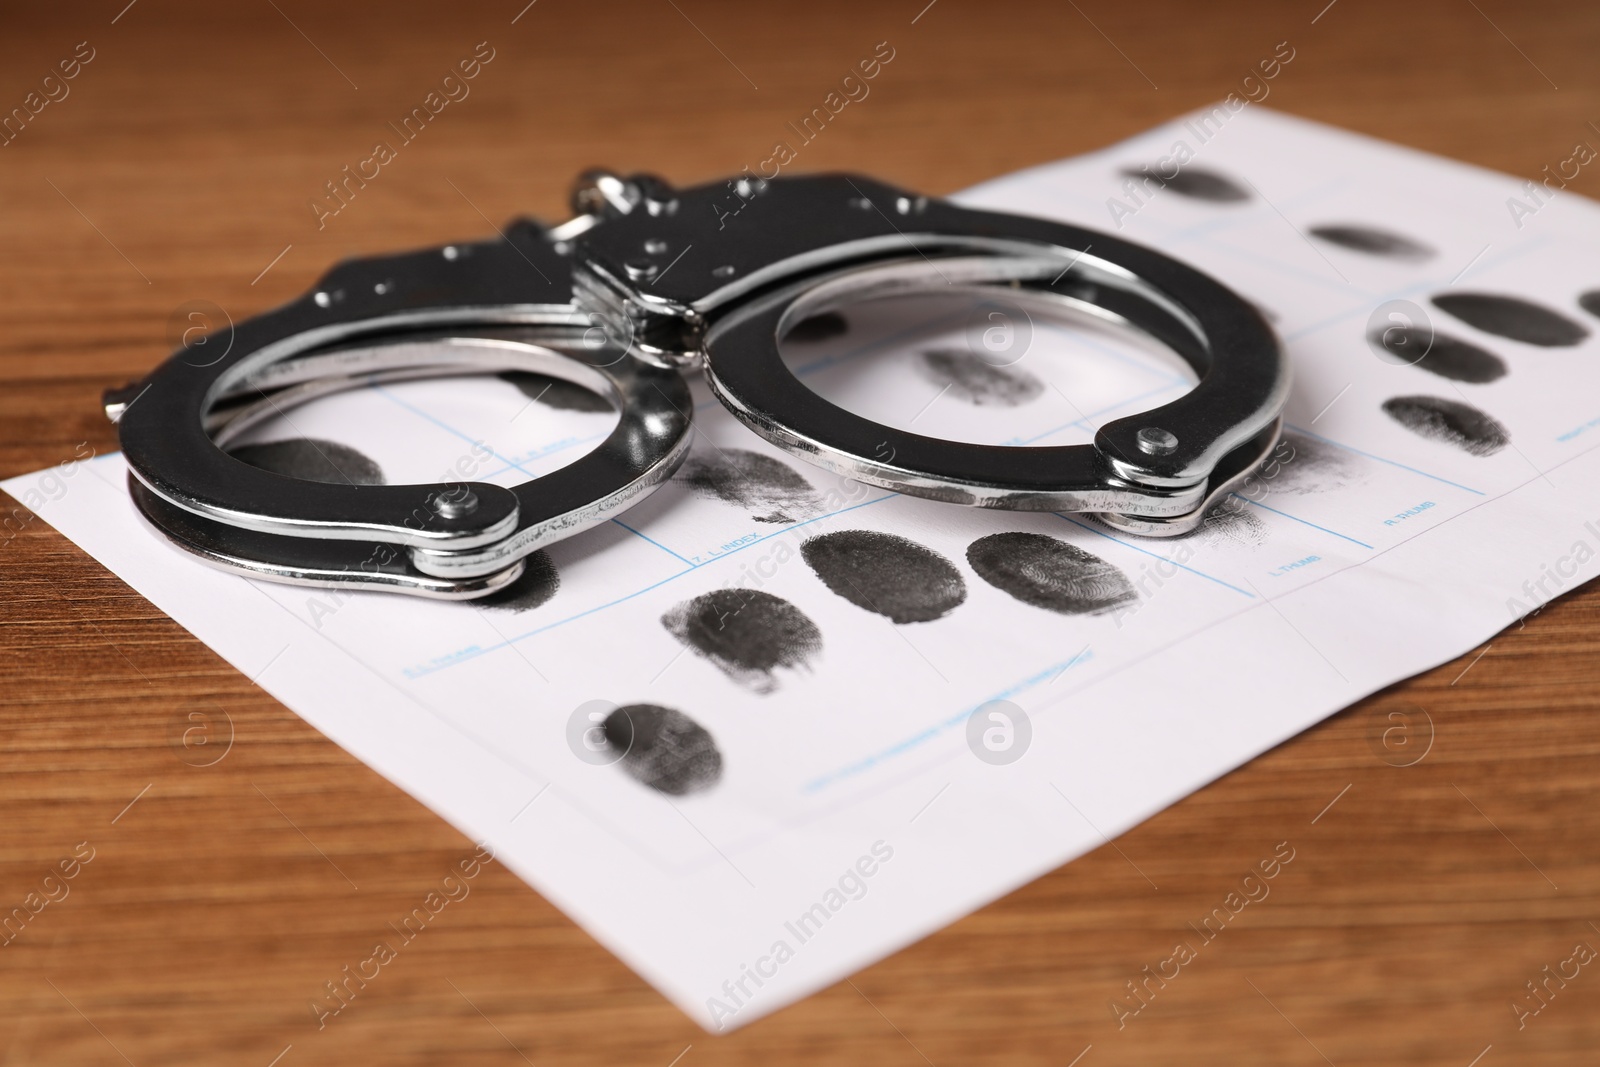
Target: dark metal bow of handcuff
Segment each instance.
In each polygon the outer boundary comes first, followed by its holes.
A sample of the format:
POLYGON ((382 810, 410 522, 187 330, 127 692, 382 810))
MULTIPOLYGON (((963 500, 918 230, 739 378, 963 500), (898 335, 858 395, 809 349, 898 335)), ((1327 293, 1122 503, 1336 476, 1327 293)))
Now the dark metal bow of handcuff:
POLYGON ((1194 530, 1210 504, 1252 472, 1275 444, 1288 388, 1287 365, 1275 336, 1255 308, 1218 282, 1164 255, 1109 235, 1035 218, 967 209, 852 175, 723 182, 677 191, 656 178, 591 172, 573 194, 577 218, 554 228, 519 220, 494 240, 346 262, 332 269, 307 296, 236 326, 222 358, 210 357, 203 341, 184 347, 142 381, 105 396, 130 468, 130 489, 142 515, 173 542, 215 566, 277 581, 391 590, 448 599, 482 596, 512 583, 537 548, 610 518, 668 480, 689 450, 692 404, 683 371, 702 365, 714 394, 744 424, 781 449, 840 474, 905 493, 990 508, 1090 512, 1114 528, 1151 537, 1194 530), (802 384, 782 362, 779 342, 796 322, 862 300, 918 292, 991 293, 1002 287, 1007 298, 1137 330, 1176 352, 1200 377, 1193 390, 1169 404, 1103 425, 1091 446, 1009 447, 945 441, 879 425, 831 404, 802 384), (601 446, 560 470, 509 489, 492 484, 344 485, 291 478, 253 466, 224 451, 246 429, 312 398, 376 382, 522 369, 571 381, 610 400, 619 422, 601 446))

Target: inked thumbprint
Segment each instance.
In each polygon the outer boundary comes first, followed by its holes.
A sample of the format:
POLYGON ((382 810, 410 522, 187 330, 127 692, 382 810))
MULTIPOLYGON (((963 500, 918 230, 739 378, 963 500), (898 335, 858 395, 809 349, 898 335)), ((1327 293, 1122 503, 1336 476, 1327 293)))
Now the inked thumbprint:
POLYGON ((757 590, 741 588, 716 589, 678 605, 661 617, 662 626, 683 644, 718 667, 733 681, 758 693, 766 694, 778 689, 777 669, 809 669, 823 647, 820 629, 798 607, 783 598, 757 590))
POLYGON ((617 708, 603 721, 602 728, 608 746, 624 753, 620 763, 628 774, 647 787, 672 796, 681 796, 709 789, 719 781, 724 763, 711 733, 680 710, 656 705, 637 704, 617 708))
POLYGON ((546 552, 539 551, 526 558, 522 575, 508 586, 474 602, 483 607, 520 613, 540 607, 558 592, 560 584, 559 574, 546 552))
POLYGON ((692 456, 677 477, 695 491, 747 510, 755 522, 790 524, 818 510, 819 503, 814 486, 791 467, 767 454, 741 449, 718 449, 711 453, 692 456))
POLYGON ((1307 495, 1335 490, 1365 480, 1371 474, 1367 463, 1357 455, 1320 439, 1286 430, 1268 462, 1246 485, 1251 488, 1259 484, 1272 494, 1307 495))
POLYGON ((1476 456, 1491 456, 1510 443, 1510 432, 1498 421, 1484 412, 1466 403, 1431 396, 1404 396, 1390 399, 1382 403, 1382 409, 1388 416, 1407 429, 1421 437, 1451 445, 1476 456))
POLYGON ((929 621, 943 617, 966 600, 966 587, 959 570, 943 555, 909 539, 891 534, 865 530, 845 530, 809 538, 800 546, 803 559, 831 591, 863 609, 886 616, 897 624, 929 621))
POLYGON ((309 481, 340 484, 367 485, 382 485, 385 480, 380 465, 354 448, 328 440, 300 437, 260 444, 244 445, 229 449, 229 454, 249 464, 274 473, 309 481))
POLYGON ((1266 524, 1244 500, 1228 499, 1211 508, 1204 517, 1198 532, 1204 542, 1212 548, 1258 548, 1264 544, 1268 536, 1266 524))
POLYGON ((846 335, 849 331, 849 323, 843 315, 834 311, 828 311, 809 317, 795 324, 782 339, 804 344, 817 343, 846 335))
POLYGON ((951 396, 976 406, 1018 407, 1035 399, 1044 392, 1044 383, 1032 373, 1015 366, 993 366, 969 351, 959 349, 936 349, 919 352, 913 365, 920 376, 933 385, 948 389, 951 396))
POLYGON ((1366 339, 1375 352, 1393 355, 1403 362, 1446 379, 1473 384, 1483 384, 1502 378, 1507 372, 1506 364, 1496 355, 1474 344, 1424 327, 1410 326, 1374 326, 1366 339), (1415 353, 1424 353, 1419 359, 1415 353))
POLYGON ((1589 336, 1588 328, 1552 309, 1523 298, 1499 294, 1476 292, 1450 292, 1431 297, 1434 305, 1460 320, 1484 332, 1543 347, 1570 347, 1578 344, 1589 336))
POLYGON ((514 386, 531 400, 553 409, 583 412, 604 413, 616 410, 610 402, 598 394, 566 380, 531 372, 519 371, 505 371, 496 376, 502 380, 514 386))
POLYGON ((1148 179, 1185 197, 1216 203, 1236 203, 1251 200, 1251 193, 1232 179, 1214 170, 1186 165, 1171 177, 1160 174, 1159 170, 1154 174, 1148 173, 1146 169, 1128 167, 1122 170, 1123 176, 1136 179, 1148 179))
POLYGON ((1137 600, 1137 592, 1123 571, 1092 553, 1048 535, 1023 532, 1005 532, 982 537, 969 545, 966 558, 976 573, 992 586, 1025 603, 1062 614, 1102 614, 1137 600))
POLYGON ((1372 255, 1412 261, 1421 261, 1432 258, 1436 253, 1432 247, 1400 234, 1370 226, 1355 224, 1328 224, 1311 227, 1308 233, 1326 242, 1354 251, 1372 255))

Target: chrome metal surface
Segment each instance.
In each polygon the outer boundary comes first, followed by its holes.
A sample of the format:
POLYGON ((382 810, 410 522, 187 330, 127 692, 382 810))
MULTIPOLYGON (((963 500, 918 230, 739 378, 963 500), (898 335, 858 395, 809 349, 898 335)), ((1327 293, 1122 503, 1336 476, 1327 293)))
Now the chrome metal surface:
POLYGON ((379 543, 337 542, 254 533, 209 520, 172 505, 130 475, 129 490, 138 511, 149 527, 179 548, 211 566, 247 577, 321 588, 394 592, 442 600, 464 600, 490 595, 512 584, 523 573, 525 562, 519 559, 503 569, 475 578, 451 579, 428 576, 406 566, 403 554, 391 545, 379 543))
POLYGON ((1048 447, 989 446, 945 441, 874 423, 829 403, 800 382, 781 361, 780 339, 800 320, 862 300, 928 292, 975 296, 993 295, 995 281, 1017 283, 1003 291, 1008 301, 1143 333, 1162 343, 1203 376, 1216 364, 1200 336, 1130 287, 1118 286, 1119 299, 1111 301, 1097 286, 1064 280, 1059 262, 1032 258, 956 257, 929 261, 919 259, 845 270, 778 289, 729 311, 714 324, 706 337, 708 380, 719 399, 746 425, 779 447, 836 473, 902 492, 969 505, 1010 509, 1123 513, 1162 521, 1190 513, 1206 495, 1216 466, 1277 419, 1288 383, 1268 378, 1264 406, 1233 423, 1196 419, 1171 405, 1120 421, 1137 425, 1133 443, 1159 418, 1160 435, 1144 434, 1172 446, 1152 453, 1137 446, 1112 454, 1119 436, 1100 431, 1094 444, 1048 447), (1202 443, 1220 459, 1184 476, 1164 474, 1159 465, 1186 441, 1202 443))
POLYGON ((546 241, 543 229, 530 221, 511 225, 501 239, 344 263, 330 271, 312 291, 295 302, 234 326, 221 358, 209 357, 216 345, 195 345, 181 350, 145 378, 134 398, 123 403, 118 424, 126 461, 142 483, 177 506, 245 530, 332 539, 375 540, 442 548, 469 548, 499 541, 517 527, 517 498, 509 490, 493 485, 473 485, 481 506, 470 515, 446 519, 431 507, 443 485, 341 486, 288 479, 237 460, 218 448, 207 434, 206 416, 216 402, 236 393, 250 379, 268 375, 273 365, 337 342, 440 327, 525 324, 572 332, 582 320, 571 305, 569 264, 546 241))
POLYGON ((1212 473, 1204 495, 1193 509, 1180 515, 1163 517, 1127 512, 1106 512, 1094 516, 1106 525, 1120 531, 1150 538, 1182 537, 1202 527, 1208 514, 1231 492, 1249 479, 1272 453, 1281 433, 1282 422, 1280 418, 1227 456, 1212 473))
POLYGON ((704 364, 712 392, 739 420, 779 448, 840 474, 911 494, 981 507, 1088 512, 1119 530, 1157 538, 1187 533, 1272 450, 1288 389, 1288 367, 1274 334, 1251 305, 1204 273, 1114 236, 1040 219, 971 210, 848 174, 729 182, 679 190, 652 176, 591 171, 573 192, 574 218, 551 230, 524 219, 491 240, 340 264, 299 301, 231 327, 227 345, 186 347, 141 382, 106 393, 105 410, 119 425, 135 502, 152 527, 215 567, 274 580, 460 599, 487 595, 516 581, 528 553, 609 518, 667 481, 688 452, 692 403, 682 372, 704 364), (1199 377, 1193 389, 1170 404, 1102 425, 1092 444, 1058 447, 998 447, 938 440, 864 420, 811 393, 783 364, 779 349, 787 330, 803 319, 860 301, 930 291, 1004 298, 1137 333, 1175 352, 1199 377), (486 483, 343 486, 284 477, 243 463, 224 450, 256 424, 315 398, 375 383, 508 370, 532 371, 572 382, 605 396, 619 411, 618 425, 602 444, 564 469, 512 488, 486 483))
POLYGON ((500 240, 343 264, 300 301, 239 325, 223 359, 200 364, 193 349, 182 350, 143 382, 107 394, 107 410, 117 418, 139 509, 155 528, 204 560, 232 570, 305 583, 380 588, 446 598, 486 595, 514 578, 523 558, 543 545, 603 521, 667 481, 688 451, 692 403, 682 376, 633 360, 569 302, 567 265, 534 224, 524 223, 500 240), (402 486, 336 485, 281 476, 240 461, 224 449, 253 426, 318 397, 376 382, 524 370, 567 380, 603 395, 619 412, 618 424, 603 442, 568 466, 511 489, 487 482, 402 486))
POLYGON ((715 184, 670 192, 679 209, 664 215, 624 208, 574 241, 574 299, 609 323, 627 322, 640 358, 664 366, 703 357, 715 394, 740 420, 779 447, 836 472, 917 495, 987 507, 1115 511, 1161 519, 1186 513, 1203 495, 1216 467, 1278 417, 1288 396, 1289 368, 1276 338, 1255 307, 1210 277, 1159 253, 1112 236, 1035 218, 972 210, 905 192, 861 176, 825 175, 715 184), (1011 449, 939 441, 862 420, 812 394, 784 366, 777 350, 787 328, 802 318, 866 299, 921 289, 949 291, 972 286, 994 286, 1148 334, 1184 358, 1200 379, 1189 393, 1156 409, 1105 424, 1091 447, 1011 449))
MULTIPOLYGON (((517 501, 516 522, 495 541, 446 551, 402 543, 417 573, 452 579, 479 577, 500 571, 546 544, 605 521, 669 479, 688 452, 691 402, 687 387, 679 376, 607 354, 602 367, 593 367, 545 344, 530 341, 542 331, 523 329, 521 338, 447 335, 422 341, 402 341, 308 356, 284 378, 299 381, 242 406, 216 432, 216 443, 223 448, 256 424, 317 398, 371 383, 519 370, 565 379, 599 394, 619 410, 618 422, 604 442, 565 468, 509 489, 517 501)), ((480 505, 464 506, 463 492, 478 500, 478 493, 465 485, 446 486, 433 496, 430 506, 445 519, 467 517, 480 505)), ((343 539, 314 538, 257 528, 256 532, 318 542, 343 539)), ((386 542, 390 539, 375 537, 358 540, 386 542)))

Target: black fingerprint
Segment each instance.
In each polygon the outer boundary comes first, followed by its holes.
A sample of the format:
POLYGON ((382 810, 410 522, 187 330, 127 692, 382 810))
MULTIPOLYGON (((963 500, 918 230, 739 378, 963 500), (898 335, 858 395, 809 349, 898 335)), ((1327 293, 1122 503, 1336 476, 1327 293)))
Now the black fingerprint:
POLYGON ((1353 453, 1316 438, 1286 431, 1269 460, 1251 483, 1265 486, 1270 492, 1292 495, 1306 495, 1338 489, 1363 478, 1367 471, 1361 458, 1353 453))
POLYGON ((790 523, 818 508, 815 488, 790 466, 766 454, 740 449, 717 449, 712 453, 691 457, 677 477, 694 489, 750 511, 755 521, 767 523, 790 523))
POLYGON ((1566 347, 1578 344, 1590 334, 1586 327, 1549 308, 1525 299, 1501 294, 1466 292, 1454 292, 1433 296, 1432 303, 1444 311, 1484 332, 1543 347, 1566 347))
POLYGON ((267 443, 238 446, 229 450, 231 455, 254 466, 279 474, 304 480, 339 484, 384 485, 384 474, 377 463, 354 448, 327 440, 308 438, 291 438, 267 443))
POLYGON ((1242 500, 1230 498, 1210 509, 1205 516, 1198 531, 1203 540, 1212 547, 1256 548, 1265 543, 1268 533, 1266 525, 1250 504, 1242 500))
POLYGON ((1600 317, 1600 288, 1583 293, 1578 299, 1578 303, 1583 309, 1596 317, 1600 317))
POLYGON ((802 343, 816 343, 844 335, 849 332, 849 323, 841 313, 829 311, 809 317, 794 325, 782 339, 802 343))
POLYGON ((1036 399, 1044 391, 1044 383, 1033 374, 1016 366, 994 366, 968 351, 959 349, 938 349, 919 352, 913 365, 921 377, 943 390, 947 386, 949 395, 977 406, 1016 407, 1036 399))
POLYGON ((741 588, 724 588, 707 593, 674 607, 661 618, 662 625, 680 641, 710 661, 736 682, 760 693, 771 693, 779 685, 774 673, 778 668, 808 668, 822 648, 821 633, 813 621, 788 600, 761 591, 741 588))
POLYGON ((1476 456, 1489 456, 1503 449, 1510 441, 1509 432, 1501 423, 1482 411, 1466 403, 1429 396, 1404 396, 1385 401, 1382 406, 1385 413, 1406 428, 1423 437, 1452 445, 1476 456))
POLYGON ((1172 177, 1148 173, 1146 169, 1123 168, 1122 175, 1137 179, 1150 179, 1185 197, 1217 203, 1229 203, 1242 202, 1251 199, 1250 192, 1229 178, 1215 171, 1189 166, 1181 169, 1172 177))
POLYGON ((552 409, 602 413, 614 411, 614 406, 605 398, 580 386, 562 379, 530 372, 518 371, 505 371, 496 376, 513 385, 527 397, 552 409))
POLYGON ((722 774, 722 757, 711 734, 687 715, 675 709, 650 704, 638 704, 617 708, 601 724, 608 745, 625 753, 621 761, 623 769, 641 783, 660 792, 676 796, 702 791, 716 784, 722 774))
POLYGON ((1504 361, 1494 354, 1469 342, 1422 327, 1408 326, 1374 326, 1367 336, 1368 344, 1381 354, 1387 352, 1401 361, 1446 379, 1475 384, 1487 383, 1504 376, 1507 370, 1504 361), (1424 353, 1419 360, 1416 353, 1424 353))
POLYGON ((484 607, 521 613, 537 608, 550 600, 559 591, 560 581, 559 574, 546 552, 539 550, 525 560, 523 575, 508 586, 474 602, 484 607))
POLYGON ((1373 255, 1416 261, 1432 258, 1437 253, 1430 246, 1400 234, 1368 226, 1349 224, 1312 226, 1309 231, 1313 236, 1347 249, 1373 255))
POLYGON ((1046 535, 1022 532, 992 534, 974 541, 967 549, 967 560, 977 574, 993 586, 1030 605, 1065 614, 1101 614, 1137 600, 1137 594, 1127 576, 1112 564, 1071 544, 1046 535))
POLYGON ((942 554, 901 536, 865 530, 845 530, 809 538, 801 547, 802 557, 830 590, 859 607, 885 616, 900 624, 940 619, 966 600, 966 587, 960 572, 942 554))

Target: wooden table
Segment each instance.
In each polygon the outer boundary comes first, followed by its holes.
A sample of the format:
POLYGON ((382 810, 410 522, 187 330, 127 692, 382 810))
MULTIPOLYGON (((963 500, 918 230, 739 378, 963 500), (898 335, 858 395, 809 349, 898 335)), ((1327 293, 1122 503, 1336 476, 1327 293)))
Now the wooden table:
MULTIPOLYGON (((536 894, 499 867, 320 1032, 308 1003, 351 958, 351 937, 401 913, 471 846, 443 822, 312 730, 49 528, 9 502, 0 552, 0 910, 19 905, 81 841, 94 858, 0 953, 0 1063, 101 1064, 734 1064, 1306 1064, 1569 1065, 1600 1063, 1600 964, 1586 967, 1521 1024, 1511 1005, 1582 942, 1600 949, 1600 590, 1578 591, 1471 655, 1348 709, 1088 856, 830 989, 728 1037, 710 1038, 536 894), (1119 1030, 1109 1006, 1282 840, 1296 852, 1271 889, 1119 1030), (236 737, 221 761, 200 767, 180 741, 194 708, 224 710, 236 737)), ((862 99, 804 148, 796 169, 854 168, 933 193, 1101 146, 1226 93, 1282 40, 1297 56, 1272 84, 1271 106, 1531 178, 1600 138, 1600 7, 1554 0, 1294 3, 922 3, 532 3, 375 5, 365 14, 296 0, 221 5, 102 0, 10 10, 0 23, 0 107, 63 88, 0 149, 0 476, 116 446, 96 398, 159 361, 195 306, 246 316, 297 295, 335 258, 479 235, 518 211, 559 218, 573 173, 595 163, 696 182, 753 165, 882 41, 895 52, 862 99), (469 87, 322 225, 310 204, 481 43, 494 54, 469 87), (85 41, 74 79, 41 83, 85 41)), ((1600 190, 1592 167, 1571 188, 1600 190)))

